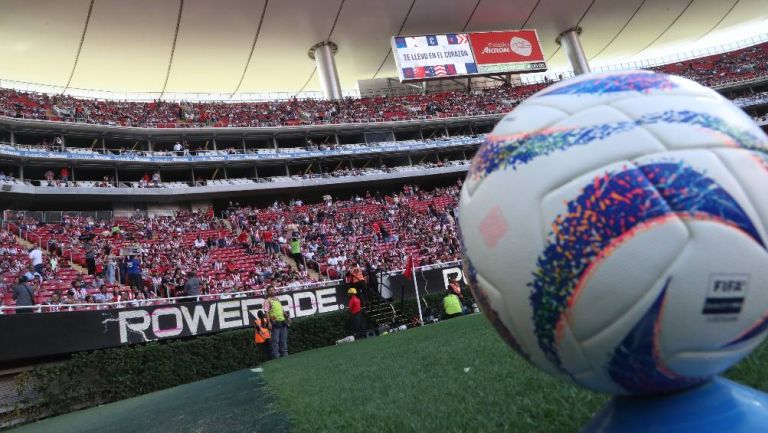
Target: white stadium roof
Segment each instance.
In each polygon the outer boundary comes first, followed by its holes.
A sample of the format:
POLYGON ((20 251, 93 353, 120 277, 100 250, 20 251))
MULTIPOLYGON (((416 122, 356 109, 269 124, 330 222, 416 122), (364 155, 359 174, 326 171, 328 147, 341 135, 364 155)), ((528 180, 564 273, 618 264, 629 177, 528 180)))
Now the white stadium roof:
POLYGON ((281 91, 292 93, 320 90, 313 62, 307 56, 308 49, 317 42, 330 39, 340 46, 336 61, 343 89, 356 89, 358 80, 397 76, 388 40, 395 35, 529 28, 537 29, 550 70, 569 68, 565 54, 554 41, 560 31, 579 24, 584 30, 581 40, 587 56, 593 64, 612 64, 689 50, 698 47, 718 45, 768 32, 768 11, 765 0, 311 0, 34 0, 1 0, 0 13, 0 87, 19 87, 10 81, 49 85, 51 91, 81 94, 77 88, 114 92, 151 92, 156 95, 181 92, 234 93, 281 91))

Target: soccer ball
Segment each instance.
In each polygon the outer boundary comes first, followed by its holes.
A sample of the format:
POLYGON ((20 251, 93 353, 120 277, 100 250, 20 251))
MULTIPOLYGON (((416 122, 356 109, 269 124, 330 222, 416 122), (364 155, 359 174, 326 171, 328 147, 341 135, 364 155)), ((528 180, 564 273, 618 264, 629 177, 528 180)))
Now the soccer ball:
POLYGON ((501 120, 474 157, 460 197, 459 214, 465 272, 481 308, 510 346, 540 369, 597 391, 621 395, 660 394, 699 385, 738 362, 763 341, 768 327, 768 138, 745 113, 712 90, 682 78, 644 71, 592 73, 550 86, 527 99, 501 120))

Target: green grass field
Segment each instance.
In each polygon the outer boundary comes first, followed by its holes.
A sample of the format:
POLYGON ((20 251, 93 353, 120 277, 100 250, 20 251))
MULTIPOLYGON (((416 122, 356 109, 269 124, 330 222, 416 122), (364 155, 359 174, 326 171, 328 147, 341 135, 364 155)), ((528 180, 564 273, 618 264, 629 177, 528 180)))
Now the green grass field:
MULTIPOLYGON (((576 432, 608 398, 554 379, 530 366, 508 348, 481 315, 473 315, 416 329, 348 344, 309 351, 265 363, 262 374, 246 370, 34 423, 17 429, 15 433, 62 432, 142 432, 316 432, 576 432)), ((764 346, 728 374, 731 379, 768 391, 768 346, 764 346)))
MULTIPOLYGON (((566 384, 535 369, 510 350, 482 316, 478 314, 378 338, 306 352, 264 364, 265 377, 280 406, 288 415, 296 432, 338 431, 391 432, 575 432, 603 405, 607 397, 566 384)), ((768 389, 768 351, 765 346, 731 372, 728 377, 761 389, 768 389)))
POLYGON ((602 396, 570 386, 537 371, 512 352, 496 334, 482 315, 473 315, 399 333, 299 354, 264 364, 265 377, 281 408, 289 415, 296 432, 337 431, 406 432, 464 432, 468 431, 551 432, 571 432, 587 421, 606 399, 602 396))

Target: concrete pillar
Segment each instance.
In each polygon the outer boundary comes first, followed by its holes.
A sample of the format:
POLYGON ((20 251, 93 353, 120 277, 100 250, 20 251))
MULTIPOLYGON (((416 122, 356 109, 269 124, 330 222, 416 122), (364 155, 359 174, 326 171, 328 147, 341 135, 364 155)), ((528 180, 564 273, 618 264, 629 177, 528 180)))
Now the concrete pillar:
POLYGON ((20 165, 19 168, 19 180, 24 181, 24 174, 23 165, 20 165))
POLYGON ((330 100, 342 98, 342 93, 335 61, 334 56, 338 51, 338 46, 334 43, 330 41, 324 41, 316 44, 309 49, 308 56, 316 62, 318 77, 325 98, 330 100))
POLYGON ((13 145, 15 144, 15 133, 12 129, 10 132, 9 140, 10 138, 10 144, 13 145))
POLYGON ((587 73, 591 71, 586 57, 579 39, 579 36, 582 32, 581 27, 572 27, 562 32, 556 39, 556 43, 562 46, 576 75, 587 73))

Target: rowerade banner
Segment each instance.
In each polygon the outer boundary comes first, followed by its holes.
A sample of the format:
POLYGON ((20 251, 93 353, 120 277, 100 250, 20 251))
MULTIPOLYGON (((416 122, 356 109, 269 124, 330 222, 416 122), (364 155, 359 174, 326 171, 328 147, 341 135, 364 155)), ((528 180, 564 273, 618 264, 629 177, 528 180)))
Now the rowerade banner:
MULTIPOLYGON (((104 309, 0 315, 0 364, 121 346, 210 334, 228 330, 250 327, 259 310, 263 309, 264 297, 245 296, 207 301, 170 303, 124 308, 111 308, 104 305, 104 309)), ((346 285, 334 280, 323 285, 287 291, 277 296, 294 319, 343 310, 347 302, 346 285)), ((448 275, 455 274, 462 278, 460 264, 450 263, 423 267, 416 272, 422 294, 444 290, 448 275)), ((413 298, 413 286, 398 273, 393 273, 384 280, 392 289, 384 292, 384 296, 400 300, 402 292, 405 298, 413 298)))
MULTIPOLYGON (((0 315, 0 363, 94 350, 153 341, 216 333, 222 331, 250 327, 259 310, 263 309, 264 297, 243 297, 199 302, 185 302, 127 308, 113 308, 92 310, 0 315)), ((278 295, 285 308, 296 318, 336 311, 345 308, 346 294, 343 285, 335 283, 329 286, 295 291, 278 295)))
POLYGON ((537 34, 535 30, 509 30, 505 31, 436 34, 404 37, 404 36, 392 37, 391 44, 401 83, 407 81, 479 75, 489 75, 545 71, 547 68, 537 34))

